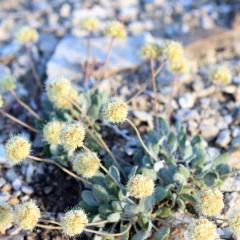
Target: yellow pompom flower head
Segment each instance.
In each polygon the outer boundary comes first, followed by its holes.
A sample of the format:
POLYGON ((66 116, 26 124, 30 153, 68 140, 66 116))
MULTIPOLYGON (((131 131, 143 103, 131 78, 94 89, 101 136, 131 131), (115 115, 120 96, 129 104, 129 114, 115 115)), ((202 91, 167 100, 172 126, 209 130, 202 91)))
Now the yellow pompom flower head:
POLYGON ((14 90, 16 87, 16 79, 10 74, 5 74, 2 76, 0 76, 0 90, 4 92, 14 90))
POLYGON ((106 28, 105 32, 106 36, 109 36, 113 38, 123 39, 126 38, 126 31, 125 27, 121 22, 117 21, 112 21, 114 22, 109 23, 106 28))
POLYGON ((237 240, 240 236, 240 210, 238 211, 237 211, 229 218, 228 223, 229 221, 229 226, 231 230, 237 238, 237 240))
POLYGON ((184 53, 184 51, 183 47, 179 42, 173 41, 167 41, 164 48, 164 51, 168 60, 172 61, 176 58, 182 57, 184 53))
POLYGON ((175 73, 184 74, 182 73, 187 73, 189 70, 189 64, 185 57, 179 56, 181 57, 176 57, 172 60, 169 60, 168 64, 168 68, 170 72, 175 73))
POLYGON ((13 220, 13 210, 12 208, 8 203, 4 202, 1 201, 0 204, 0 232, 3 231, 4 231, 12 224, 13 220))
POLYGON ((39 208, 33 200, 30 200, 30 201, 20 204, 16 207, 15 212, 15 220, 16 222, 22 229, 27 230, 31 230, 36 226, 39 219, 41 215, 39 208))
POLYGON ((83 210, 70 210, 64 215, 61 221, 61 225, 64 233, 69 236, 72 237, 81 234, 83 231, 88 222, 88 220, 87 216, 83 210))
POLYGON ((81 27, 85 30, 91 32, 97 31, 99 29, 100 25, 100 23, 98 19, 93 17, 88 17, 84 18, 81 22, 81 27))
POLYGON ((74 88, 69 80, 65 78, 62 78, 58 79, 49 79, 46 84, 46 90, 49 100, 53 103, 56 108, 63 109, 67 109, 71 107, 72 105, 72 101, 76 101, 78 94, 77 90, 74 88))
POLYGON ((149 43, 142 47, 142 48, 140 53, 143 58, 148 60, 151 59, 157 59, 161 56, 162 50, 160 46, 156 44, 152 43, 149 43))
POLYGON ((96 154, 97 153, 85 151, 76 155, 73 164, 73 169, 77 174, 81 175, 86 178, 90 178, 96 175, 100 167, 100 160, 96 154))
POLYGON ((25 159, 30 155, 31 147, 31 145, 27 138, 21 135, 15 135, 17 136, 13 136, 9 139, 5 145, 5 152, 7 159, 9 159, 13 164, 17 164, 24 160, 25 159))
POLYGON ((1 109, 4 105, 4 101, 2 95, 0 95, 0 107, 1 109))
POLYGON ((76 123, 72 123, 66 124, 63 128, 61 132, 61 142, 65 149, 69 151, 73 151, 79 147, 83 146, 83 141, 85 137, 85 130, 81 123, 77 122, 76 123))
POLYGON ((33 28, 29 26, 25 26, 21 28, 18 32, 16 36, 17 41, 21 43, 21 44, 25 44, 29 42, 34 42, 38 41, 38 35, 37 31, 33 28))
POLYGON ((119 98, 115 98, 111 100, 104 106, 103 110, 104 118, 108 121, 114 123, 120 123, 124 122, 127 118, 128 112, 128 106, 126 102, 119 98))
POLYGON ((222 210, 224 207, 223 195, 221 191, 217 189, 205 189, 200 192, 197 205, 197 210, 202 214, 206 216, 216 216, 220 215, 222 210))
POLYGON ((231 83, 232 75, 230 69, 225 66, 220 66, 218 67, 214 70, 210 76, 210 78, 214 83, 222 85, 226 85, 230 83, 231 83))
POLYGON ((144 198, 152 195, 154 191, 154 181, 149 177, 144 175, 138 174, 130 178, 127 184, 127 191, 129 195, 138 199, 144 198))
POLYGON ((219 239, 219 235, 217 233, 217 229, 215 224, 206 219, 203 218, 195 220, 193 223, 190 224, 188 231, 189 239, 192 240, 215 240, 219 239))
POLYGON ((49 122, 44 126, 43 131, 43 136, 44 140, 48 142, 50 144, 56 145, 61 144, 61 140, 60 135, 61 137, 61 132, 64 126, 64 123, 60 121, 54 120, 49 122))

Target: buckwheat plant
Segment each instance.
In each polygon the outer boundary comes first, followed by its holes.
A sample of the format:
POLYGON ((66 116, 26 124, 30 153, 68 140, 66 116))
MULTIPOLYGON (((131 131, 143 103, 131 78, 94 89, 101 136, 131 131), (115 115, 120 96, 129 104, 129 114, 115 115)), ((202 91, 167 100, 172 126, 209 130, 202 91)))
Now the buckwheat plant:
MULTIPOLYGON (((155 125, 153 129, 142 135, 131 113, 131 100, 126 100, 121 96, 106 94, 97 87, 102 77, 96 76, 94 87, 85 89, 84 85, 76 85, 66 78, 47 79, 41 102, 42 109, 35 110, 19 97, 16 86, 18 81, 12 75, 0 76, 0 87, 4 95, 0 97, 0 110, 3 115, 26 130, 30 131, 28 139, 22 134, 12 136, 6 141, 5 148, 6 159, 14 165, 29 161, 41 164, 50 164, 59 169, 80 183, 82 191, 77 206, 67 206, 69 210, 60 214, 55 220, 43 218, 39 208, 34 201, 24 202, 13 208, 6 202, 0 204, 0 229, 6 229, 14 222, 27 232, 37 228, 41 228, 57 230, 70 237, 82 235, 87 239, 102 240, 110 239, 125 240, 149 239, 158 240, 168 239, 176 227, 187 232, 187 239, 196 240, 215 240, 220 238, 215 230, 223 224, 229 226, 234 236, 239 236, 240 222, 239 213, 228 219, 221 216, 224 206, 224 194, 220 190, 220 186, 232 172, 228 164, 228 154, 224 153, 218 156, 210 155, 207 150, 207 143, 199 136, 188 137, 186 129, 178 122, 175 128, 170 127, 169 123, 159 116, 164 114, 159 112, 158 103, 158 92, 156 78, 165 66, 173 75, 173 89, 169 102, 167 115, 171 117, 172 109, 172 101, 177 91, 176 85, 180 76, 184 75, 189 66, 184 53, 184 48, 180 43, 173 41, 167 41, 163 44, 149 43, 141 48, 141 55, 145 60, 149 61, 150 77, 154 92, 154 106, 155 125), (10 93, 22 109, 32 117, 23 122, 5 111, 4 96, 10 93), (127 137, 122 141, 116 133, 125 127, 129 129, 136 146, 132 155, 127 157, 125 152, 127 137), (34 139, 38 139, 40 145, 37 150, 30 142, 34 139)), ((109 60, 111 52, 113 40, 128 37, 123 24, 115 21, 107 25, 105 34, 111 38, 111 43, 102 70, 109 60)), ((94 33, 98 27, 98 19, 88 18, 83 21, 81 26, 85 31, 94 33)), ((213 77, 224 82, 228 82, 230 77, 229 72, 220 70, 213 77)), ((30 35, 20 37, 25 41, 30 35)), ((31 35, 31 40, 37 39, 31 35)))

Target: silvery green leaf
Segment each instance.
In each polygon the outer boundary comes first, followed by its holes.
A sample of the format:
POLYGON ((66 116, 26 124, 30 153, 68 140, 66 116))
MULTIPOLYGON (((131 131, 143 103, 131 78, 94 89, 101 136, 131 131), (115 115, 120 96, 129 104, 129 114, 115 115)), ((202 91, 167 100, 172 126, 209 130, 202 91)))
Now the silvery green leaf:
POLYGON ((230 165, 224 164, 219 164, 216 168, 217 171, 220 176, 228 175, 231 171, 230 167, 228 166, 230 165))
POLYGON ((160 227, 159 231, 154 234, 153 239, 154 240, 164 240, 169 236, 170 232, 170 228, 166 227, 160 227))
POLYGON ((159 209, 156 211, 157 215, 158 216, 162 218, 166 218, 172 215, 172 211, 170 207, 165 207, 167 206, 163 207, 159 209))
POLYGON ((174 181, 182 185, 186 184, 187 181, 184 175, 178 172, 174 174, 173 179, 174 181))
POLYGON ((135 234, 132 238, 132 240, 143 240, 147 239, 148 235, 147 233, 143 231, 139 231, 139 232, 135 234))
POLYGON ((110 199, 109 193, 108 193, 104 187, 98 184, 94 184, 92 187, 92 191, 93 195, 99 204, 100 203, 108 203, 110 199))
POLYGON ((101 204, 98 209, 98 210, 101 215, 108 215, 112 213, 112 210, 110 205, 108 204, 101 204))
POLYGON ((120 173, 116 166, 112 166, 109 168, 109 172, 114 179, 119 183, 121 182, 120 177, 120 173))
POLYGON ((214 162, 214 166, 216 166, 220 164, 223 164, 227 162, 230 156, 229 153, 224 153, 220 155, 215 159, 214 158, 213 164, 214 162))
POLYGON ((173 177, 177 170, 177 167, 174 165, 170 165, 172 166, 165 167, 161 169, 160 168, 159 174, 160 180, 163 180, 166 185, 173 183, 173 177))
POLYGON ((138 169, 138 166, 134 166, 134 168, 133 166, 128 176, 129 179, 134 176, 135 176, 138 169))
POLYGON ((218 175, 214 172, 210 172, 208 173, 204 176, 204 180, 205 184, 209 187, 216 185, 218 180, 218 175))
POLYGON ((168 134, 170 130, 170 128, 167 122, 162 118, 160 118, 159 121, 160 131, 161 135, 168 135, 168 134))
POLYGON ((97 206, 98 204, 92 192, 87 190, 83 190, 85 191, 82 191, 82 195, 81 195, 84 202, 88 204, 86 205, 93 206, 97 206))
POLYGON ((114 212, 116 213, 113 213, 109 215, 108 214, 107 220, 110 222, 118 222, 121 218, 121 214, 118 212, 114 212))
POLYGON ((123 204, 119 201, 113 201, 111 204, 114 211, 118 211, 118 212, 122 211, 122 205, 120 204, 123 204))
POLYGON ((163 200, 167 197, 168 192, 167 192, 166 188, 160 187, 162 186, 157 186, 155 189, 154 193, 154 197, 156 202, 159 202, 163 200))
POLYGON ((157 174, 155 170, 153 169, 146 168, 142 168, 142 174, 149 177, 155 181, 157 178, 157 174))
POLYGON ((179 165, 178 170, 179 174, 180 172, 187 180, 191 175, 191 173, 189 169, 182 165, 179 165))

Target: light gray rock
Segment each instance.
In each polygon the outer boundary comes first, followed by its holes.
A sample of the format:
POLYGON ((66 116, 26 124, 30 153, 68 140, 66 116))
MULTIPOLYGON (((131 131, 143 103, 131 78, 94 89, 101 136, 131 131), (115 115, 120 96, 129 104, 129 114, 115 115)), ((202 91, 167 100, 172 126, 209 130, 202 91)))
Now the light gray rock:
POLYGON ((222 131, 221 131, 217 138, 216 142, 219 146, 223 147, 227 147, 228 143, 229 144, 231 140, 231 135, 229 130, 227 129, 222 131))
POLYGON ((4 145, 2 144, 0 144, 0 164, 2 164, 6 163, 6 161, 4 149, 4 145))
POLYGON ((0 192, 0 202, 3 201, 8 201, 10 198, 10 194, 7 192, 0 192))
POLYGON ((13 182, 17 177, 18 179, 18 174, 16 172, 14 168, 9 168, 11 169, 8 169, 5 175, 7 180, 11 182, 13 182))
POLYGON ((12 184, 12 185, 14 189, 15 190, 19 190, 22 186, 22 182, 20 178, 18 178, 14 180, 12 184))
POLYGON ((23 191, 21 192, 25 192, 24 193, 29 195, 33 194, 34 190, 31 186, 26 186, 24 185, 21 190, 23 191))
POLYGON ((225 181, 221 187, 221 191, 226 192, 240 192, 240 176, 233 176, 235 177, 230 177, 226 180, 225 181))
POLYGON ((181 97, 179 99, 179 103, 182 108, 191 108, 193 107, 195 103, 196 97, 194 93, 187 93, 185 94, 181 97))
MULTIPOLYGON (((50 60, 47 65, 47 74, 49 78, 56 78, 64 76, 70 79, 77 79, 81 78, 82 74, 80 67, 80 63, 84 63, 86 61, 87 57, 86 39, 80 37, 68 36, 61 41, 57 47, 55 52, 53 56, 50 60)), ((136 36, 130 37, 124 40, 116 40, 113 46, 113 50, 110 59, 109 63, 106 68, 106 72, 110 74, 129 69, 133 69, 139 66, 142 62, 142 61, 139 55, 139 50, 142 45, 146 42, 149 37, 148 33, 136 36)), ((92 54, 93 58, 102 63, 106 57, 110 39, 105 37, 100 37, 92 39, 92 54)))
POLYGON ((0 189, 6 182, 6 180, 5 179, 1 177, 0 180, 0 189))

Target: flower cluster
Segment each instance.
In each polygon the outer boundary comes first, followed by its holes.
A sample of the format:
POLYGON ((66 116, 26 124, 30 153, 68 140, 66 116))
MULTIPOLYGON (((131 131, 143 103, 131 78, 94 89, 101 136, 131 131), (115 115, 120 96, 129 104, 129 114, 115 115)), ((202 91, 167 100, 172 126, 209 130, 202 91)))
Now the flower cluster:
POLYGON ((154 191, 154 182, 150 177, 139 174, 136 175, 130 178, 127 185, 127 190, 130 196, 141 199, 152 195, 154 191))
POLYGON ((54 120, 49 122, 44 126, 43 131, 43 136, 44 140, 50 144, 55 145, 61 144, 61 132, 64 126, 64 123, 60 121, 54 120))
POLYGON ((13 164, 17 164, 24 160, 25 159, 30 155, 31 147, 31 145, 29 141, 26 137, 19 135, 15 135, 17 136, 12 136, 8 141, 5 146, 5 152, 7 157, 13 164))
POLYGON ((205 189, 200 192, 197 207, 201 214, 205 215, 206 216, 218 216, 221 212, 224 206, 223 195, 221 191, 217 189, 205 189))
POLYGON ((226 85, 230 83, 231 83, 232 75, 230 69, 225 66, 220 66, 218 67, 211 73, 210 78, 214 83, 222 85, 226 85))
POLYGON ((80 153, 75 156, 73 164, 73 170, 80 175, 81 175, 86 178, 90 178, 96 175, 97 171, 99 170, 100 164, 100 160, 96 154, 96 153, 86 151, 81 153, 80 153))
POLYGON ((39 219, 41 215, 40 211, 38 207, 34 201, 30 200, 30 201, 23 203, 17 206, 14 213, 15 221, 22 229, 27 230, 31 230, 36 226, 39 219))
POLYGON ((61 79, 49 79, 46 84, 46 89, 49 100, 53 103, 56 108, 63 109, 69 109, 72 105, 74 101, 76 101, 78 94, 77 90, 72 85, 68 79, 64 78, 59 78, 61 79))
POLYGON ((112 21, 114 22, 109 23, 106 28, 105 32, 106 36, 109 36, 113 38, 124 39, 126 36, 126 31, 125 26, 121 23, 117 21, 112 21))
POLYGON ((123 99, 114 98, 105 105, 103 110, 104 112, 104 118, 110 122, 115 123, 121 123, 125 121, 127 117, 128 113, 128 107, 127 103, 122 100, 123 99))
POLYGON ((65 234, 71 237, 81 234, 88 222, 88 220, 87 216, 83 210, 71 210, 66 213, 65 214, 62 219, 61 224, 63 231, 65 234))
POLYGON ((10 74, 6 74, 0 77, 0 90, 3 91, 10 91, 15 89, 16 87, 16 79, 10 74))
POLYGON ((217 233, 217 229, 215 225, 215 224, 208 220, 203 218, 195 220, 192 224, 191 223, 188 230, 189 238, 191 240, 214 240, 219 239, 219 237, 217 233))
POLYGON ((13 221, 13 211, 11 207, 8 203, 4 202, 0 202, 0 232, 3 231, 9 227, 9 225, 11 225, 13 221))
POLYGON ((4 100, 1 94, 0 97, 0 107, 1 109, 4 105, 4 100))
POLYGON ((16 36, 17 41, 21 43, 21 44, 25 44, 29 42, 36 42, 38 39, 38 35, 37 31, 33 28, 29 26, 25 26, 21 28, 18 32, 16 36))
POLYGON ((81 27, 85 30, 90 31, 88 32, 93 32, 99 29, 100 25, 100 24, 99 20, 93 17, 88 17, 84 18, 81 22, 81 27))
POLYGON ((158 45, 153 43, 150 43, 146 44, 146 45, 142 47, 141 52, 141 56, 146 59, 157 59, 161 56, 162 52, 162 48, 158 45))

